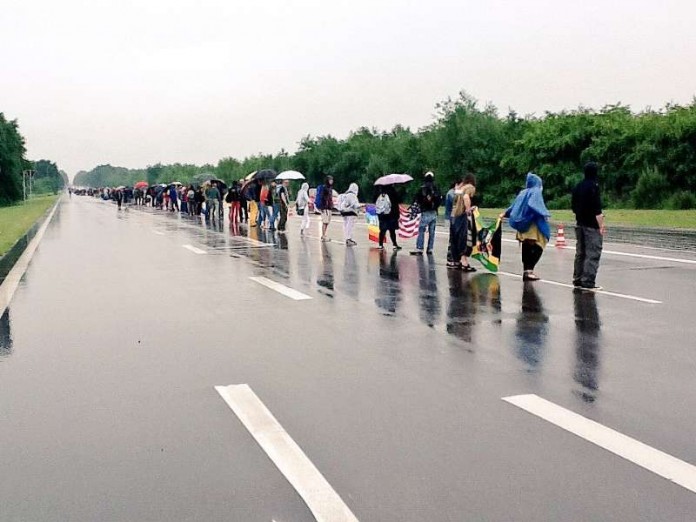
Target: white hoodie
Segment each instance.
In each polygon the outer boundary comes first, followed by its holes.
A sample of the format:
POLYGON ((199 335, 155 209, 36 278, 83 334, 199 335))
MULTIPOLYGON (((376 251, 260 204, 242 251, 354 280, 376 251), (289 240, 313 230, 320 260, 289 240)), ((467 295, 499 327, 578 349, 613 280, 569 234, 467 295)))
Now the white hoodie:
POLYGON ((358 214, 360 209, 360 204, 358 198, 358 194, 359 188, 356 183, 351 183, 348 189, 344 195, 344 203, 343 212, 355 212, 355 214, 358 214))

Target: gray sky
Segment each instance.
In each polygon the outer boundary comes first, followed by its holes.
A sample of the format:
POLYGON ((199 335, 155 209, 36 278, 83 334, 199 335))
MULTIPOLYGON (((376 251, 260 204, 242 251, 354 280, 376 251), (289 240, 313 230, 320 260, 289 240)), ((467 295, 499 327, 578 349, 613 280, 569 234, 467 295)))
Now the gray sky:
POLYGON ((637 109, 671 102, 688 103, 696 93, 696 3, 691 0, 631 1, 497 0, 339 0, 251 1, 229 0, 0 0, 0 110, 10 119, 18 118, 30 159, 49 158, 70 174, 105 163, 138 168, 158 162, 214 163, 222 157, 277 151, 282 147, 292 151, 302 136, 331 133, 340 137, 363 125, 389 128, 398 122, 416 128, 430 123, 435 103, 464 89, 481 100, 494 102, 503 113, 509 106, 523 113, 625 102, 637 109))

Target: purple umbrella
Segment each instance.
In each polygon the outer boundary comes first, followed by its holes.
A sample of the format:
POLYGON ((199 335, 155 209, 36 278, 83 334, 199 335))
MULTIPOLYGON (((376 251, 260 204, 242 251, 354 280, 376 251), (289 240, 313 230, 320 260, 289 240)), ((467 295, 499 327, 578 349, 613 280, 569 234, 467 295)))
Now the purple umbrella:
POLYGON ((412 181, 413 179, 410 175, 406 174, 388 174, 377 179, 374 184, 375 186, 382 185, 403 184, 412 181))

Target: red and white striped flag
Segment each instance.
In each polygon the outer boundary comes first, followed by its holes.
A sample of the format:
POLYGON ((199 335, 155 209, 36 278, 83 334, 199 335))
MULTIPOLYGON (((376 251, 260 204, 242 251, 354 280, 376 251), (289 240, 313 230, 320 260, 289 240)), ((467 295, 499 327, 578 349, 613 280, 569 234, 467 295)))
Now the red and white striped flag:
POLYGON ((417 236, 420 220, 420 213, 414 216, 410 216, 409 207, 403 206, 400 206, 399 227, 398 234, 400 238, 409 239, 417 236))

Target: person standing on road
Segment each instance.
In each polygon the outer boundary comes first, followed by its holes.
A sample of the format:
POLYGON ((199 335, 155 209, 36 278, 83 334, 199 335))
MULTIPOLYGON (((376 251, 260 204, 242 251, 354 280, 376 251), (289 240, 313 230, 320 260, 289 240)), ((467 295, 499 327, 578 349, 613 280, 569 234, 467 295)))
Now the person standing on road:
POLYGON ((468 258, 471 254, 476 241, 476 228, 473 212, 475 208, 472 202, 476 191, 475 184, 475 178, 472 174, 468 174, 465 179, 455 184, 453 201, 450 219, 450 238, 451 258, 447 264, 448 268, 461 269, 467 272, 476 272, 476 269, 469 264, 468 258))
POLYGON ((384 242, 388 231, 395 251, 401 250, 397 240, 397 231, 399 227, 400 209, 401 199, 393 185, 380 186, 380 193, 376 200, 381 200, 380 205, 375 204, 379 223, 378 249, 382 250, 384 247, 384 242))
POLYGON ((309 205, 309 184, 305 182, 302 185, 300 190, 297 195, 296 202, 297 214, 302 217, 300 228, 300 234, 304 235, 305 230, 309 228, 310 224, 309 205))
POLYGON ((240 197, 239 188, 237 182, 233 182, 230 187, 226 196, 225 201, 230 205, 229 216, 229 220, 231 224, 237 223, 239 221, 240 201, 240 197))
POLYGON ((188 214, 192 216, 196 214, 196 193, 192 185, 190 185, 187 190, 188 214))
POLYGON ((171 206, 171 211, 179 211, 178 196, 177 188, 176 185, 171 185, 169 188, 169 195, 171 206))
POLYGON ((359 186, 355 183, 351 183, 346 193, 341 196, 339 203, 339 210, 343 218, 344 239, 347 247, 351 247, 357 244, 352 238, 353 230, 360 208, 358 197, 359 186))
POLYGON ((212 182, 209 188, 205 191, 206 205, 206 215, 207 219, 216 220, 217 209, 219 197, 219 191, 215 182, 212 182))
POLYGON ((428 230, 428 237, 427 254, 432 254, 434 246, 437 215, 437 211, 441 201, 441 195, 434 183, 434 172, 426 172, 425 179, 416 196, 414 203, 421 212, 421 216, 416 245, 416 250, 411 252, 412 255, 422 255, 424 247, 425 231, 428 230))
POLYGON ((116 200, 118 208, 118 210, 121 210, 123 201, 123 194, 122 190, 119 189, 115 191, 114 199, 116 200))
POLYGON ((246 193, 242 189, 244 186, 244 180, 240 180, 237 187, 240 187, 240 219, 239 217, 240 222, 248 222, 249 216, 248 205, 248 201, 246 193))
POLYGON ((274 231, 276 228, 276 221, 279 214, 278 195, 277 191, 278 189, 276 181, 272 180, 269 185, 267 199, 266 204, 267 212, 269 220, 269 230, 274 231))
POLYGON ((269 190, 267 184, 260 184, 259 191, 259 199, 258 203, 259 207, 257 222, 258 227, 262 228, 268 216, 268 210, 266 204, 268 200, 268 194, 269 190))
POLYGON ((285 233, 288 216, 289 206, 289 180, 283 180, 278 188, 277 197, 277 203, 279 206, 279 215, 280 215, 278 227, 279 232, 285 233))
POLYGON ((576 217, 576 236, 577 240, 574 266, 573 285, 584 289, 597 290, 602 289, 595 283, 603 246, 603 238, 606 230, 598 180, 598 164, 589 161, 584 167, 584 179, 574 189, 572 193, 572 209, 576 217))
POLYGON ((332 176, 327 176, 324 185, 320 186, 317 190, 315 205, 321 212, 322 230, 321 241, 326 242, 330 241, 327 235, 327 231, 332 218, 333 202, 333 185, 334 181, 332 176))
POLYGON ((519 193, 513 203, 500 217, 508 218, 511 227, 517 231, 517 240, 522 243, 523 281, 536 281, 540 279, 534 272, 535 267, 542 255, 544 249, 550 238, 550 228, 548 220, 550 215, 543 198, 543 186, 541 178, 535 174, 530 172, 526 179, 526 188, 519 193))

